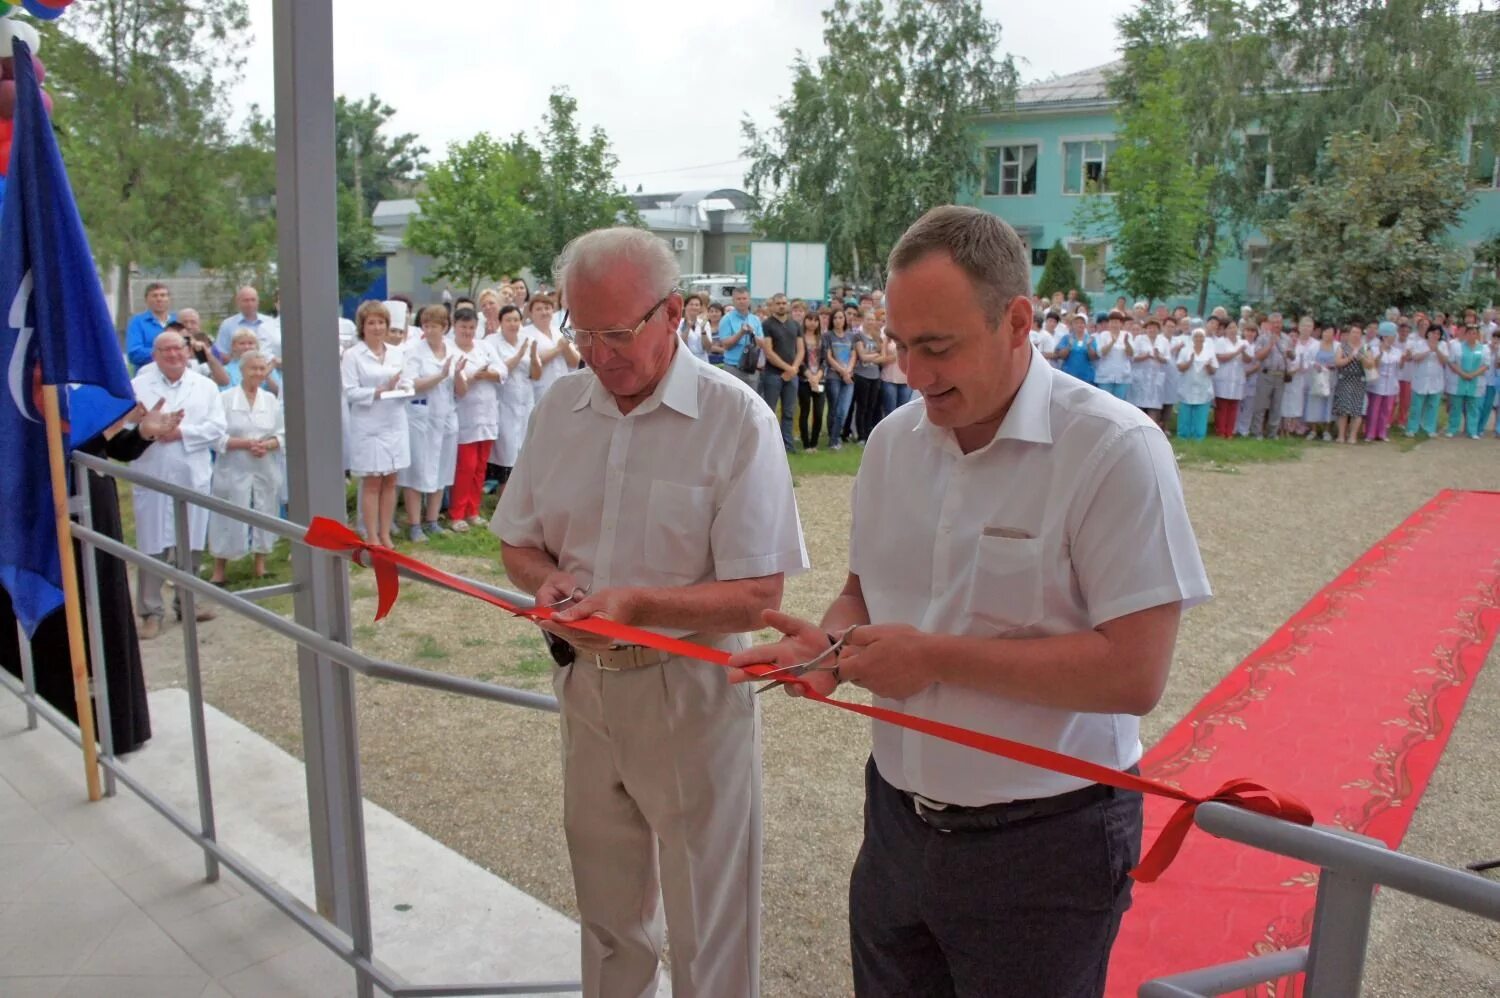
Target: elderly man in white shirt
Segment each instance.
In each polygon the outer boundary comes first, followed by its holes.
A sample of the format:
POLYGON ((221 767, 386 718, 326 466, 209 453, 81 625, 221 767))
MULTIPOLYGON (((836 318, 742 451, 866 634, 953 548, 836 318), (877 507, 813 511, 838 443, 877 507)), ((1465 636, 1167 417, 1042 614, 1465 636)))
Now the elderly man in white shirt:
POLYGON ((642 229, 618 228, 585 233, 566 247, 555 269, 570 307, 577 345, 589 367, 561 377, 538 402, 523 446, 492 522, 508 576, 543 605, 571 604, 548 625, 562 720, 565 826, 582 928, 582 977, 586 996, 654 995, 662 946, 663 900, 670 945, 673 993, 681 998, 751 998, 759 993, 761 833, 760 728, 756 703, 747 687, 731 685, 726 670, 632 646, 621 647, 566 625, 588 617, 605 618, 736 651, 781 598, 784 577, 808 566, 788 467, 777 421, 752 389, 717 367, 696 361, 676 334, 683 311, 674 257, 661 241, 642 229))
MULTIPOLYGON (((1139 409, 1052 369, 1030 344, 1029 267, 1024 247, 1010 225, 975 208, 945 207, 930 211, 907 231, 889 257, 887 334, 897 341, 910 384, 925 400, 886 417, 868 444, 856 479, 848 580, 819 625, 767 613, 786 640, 735 656, 733 665, 805 663, 845 635, 835 670, 809 673, 800 681, 826 695, 842 680, 868 689, 880 706, 1037 745, 1121 770, 1136 766, 1142 753, 1138 718, 1153 709, 1166 683, 1181 612, 1210 596, 1169 442, 1139 409)), ((1097 995, 1130 891, 1128 873, 1140 855, 1141 796, 999 758, 877 722, 866 776, 865 835, 849 889, 852 957, 856 995, 1097 995)))
MULTIPOLYGON (((183 334, 171 329, 158 335, 153 343, 152 364, 142 369, 132 381, 137 401, 148 410, 163 400, 168 411, 183 411, 182 423, 174 430, 158 438, 156 443, 134 462, 138 470, 206 495, 210 492, 212 477, 212 447, 227 434, 227 424, 216 384, 208 378, 188 369, 189 352, 183 334)), ((172 498, 139 486, 132 487, 137 549, 165 561, 172 560, 177 542, 172 498)), ((138 574, 136 610, 142 621, 139 634, 143 640, 159 635, 163 613, 162 577, 141 568, 138 574)), ((192 566, 196 573, 206 539, 209 511, 194 504, 188 512, 192 566)), ((207 605, 198 605, 197 620, 213 619, 214 613, 207 605)))

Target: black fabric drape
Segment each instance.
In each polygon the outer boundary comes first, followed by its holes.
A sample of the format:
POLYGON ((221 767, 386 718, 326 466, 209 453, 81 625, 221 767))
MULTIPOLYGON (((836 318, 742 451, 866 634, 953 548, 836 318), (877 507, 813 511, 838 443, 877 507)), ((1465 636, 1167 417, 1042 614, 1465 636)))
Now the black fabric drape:
MULTIPOLYGON (((125 564, 112 556, 99 553, 96 558, 100 610, 114 746, 117 753, 130 752, 150 738, 151 730, 145 683, 125 564)), ((37 692, 47 702, 76 722, 70 655, 64 612, 61 608, 42 621, 31 644, 37 692)), ((88 476, 94 529, 113 538, 123 540, 121 516, 115 480, 90 472, 88 476)), ((77 448, 86 453, 129 462, 140 456, 151 444, 131 428, 106 441, 102 435, 77 448)), ((10 596, 0 588, 0 665, 17 678, 21 677, 19 635, 10 596)), ((82 552, 75 542, 74 554, 82 587, 82 552)))

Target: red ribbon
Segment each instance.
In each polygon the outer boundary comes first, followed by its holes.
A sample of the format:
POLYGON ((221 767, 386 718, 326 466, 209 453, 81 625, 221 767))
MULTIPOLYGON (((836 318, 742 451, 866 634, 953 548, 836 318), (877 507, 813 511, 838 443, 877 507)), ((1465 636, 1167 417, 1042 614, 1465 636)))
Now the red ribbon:
MULTIPOLYGON (((804 698, 1013 761, 1093 782, 1179 801, 1180 805, 1131 875, 1140 883, 1154 882, 1174 860, 1192 824, 1196 807, 1207 802, 1222 802, 1305 826, 1313 824, 1312 812, 1299 800, 1245 779, 1229 780, 1208 796, 1194 795, 1166 782, 1143 777, 1042 748, 873 705, 858 704, 818 695, 803 687, 804 698)), ((350 554, 356 562, 374 569, 378 591, 377 621, 388 614, 399 594, 399 567, 441 586, 492 604, 513 615, 534 621, 548 620, 554 612, 547 608, 521 608, 421 561, 388 548, 366 543, 344 524, 322 517, 313 520, 303 540, 313 547, 350 554)), ((638 644, 675 655, 726 667, 731 653, 605 619, 569 621, 570 627, 623 643, 638 644)), ((771 665, 746 669, 753 674, 771 670, 771 665)))

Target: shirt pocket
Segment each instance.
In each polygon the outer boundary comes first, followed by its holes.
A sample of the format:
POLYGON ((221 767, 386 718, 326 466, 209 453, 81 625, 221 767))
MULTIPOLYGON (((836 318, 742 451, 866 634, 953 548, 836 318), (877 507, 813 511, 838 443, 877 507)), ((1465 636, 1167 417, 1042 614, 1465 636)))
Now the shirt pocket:
POLYGON ((710 536, 713 514, 713 488, 686 485, 664 480, 653 480, 650 486, 644 540, 647 573, 694 581, 711 576, 712 565, 710 536))
POLYGON ((1042 583, 1042 547, 1040 539, 998 535, 987 533, 980 536, 976 544, 974 571, 965 609, 972 625, 982 632, 998 634, 1026 628, 1039 622, 1043 612, 1042 583))

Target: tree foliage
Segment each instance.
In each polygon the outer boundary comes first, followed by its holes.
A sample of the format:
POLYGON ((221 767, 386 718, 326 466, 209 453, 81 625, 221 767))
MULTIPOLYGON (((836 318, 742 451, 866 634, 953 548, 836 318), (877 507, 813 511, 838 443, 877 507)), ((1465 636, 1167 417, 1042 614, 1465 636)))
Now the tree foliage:
POLYGON ((1279 307, 1290 314, 1314 314, 1321 321, 1341 322, 1379 315, 1390 305, 1408 310, 1450 300, 1468 264, 1467 253, 1448 242, 1447 235, 1470 200, 1464 167, 1455 156, 1423 136, 1414 124, 1382 138, 1354 131, 1329 138, 1318 176, 1298 183, 1288 217, 1267 228, 1272 241, 1267 264, 1267 279, 1279 307))
POLYGON ((1077 291, 1082 296, 1079 279, 1070 254, 1060 239, 1055 241, 1046 258, 1042 273, 1036 285, 1036 293, 1039 297, 1046 298, 1057 292, 1077 291))
POLYGON ((54 121, 92 249, 101 267, 118 273, 120 296, 117 318, 122 326, 131 307, 129 273, 132 266, 172 268, 192 259, 208 269, 235 272, 267 260, 274 244, 273 199, 274 177, 269 126, 254 110, 245 129, 231 129, 224 95, 239 73, 248 21, 244 0, 95 0, 71 7, 68 16, 42 25, 49 86, 57 101, 54 121))
POLYGON ((756 226, 772 238, 829 242, 832 268, 859 278, 873 275, 878 283, 885 257, 905 228, 930 207, 953 202, 980 178, 979 150, 971 128, 975 112, 1002 108, 1014 98, 1016 72, 1010 57, 997 57, 1000 25, 985 18, 979 0, 835 0, 823 14, 826 52, 814 62, 799 52, 793 61, 791 95, 776 108, 776 122, 764 130, 747 118, 742 125, 745 155, 752 159, 745 182, 760 203, 756 226))
POLYGON ((340 299, 362 295, 374 281, 377 272, 371 265, 378 252, 374 228, 369 214, 365 212, 361 200, 352 189, 340 187, 336 193, 337 254, 338 258, 338 292, 340 299))
POLYGON ((633 203, 613 178, 618 162, 606 133, 597 125, 585 135, 577 120, 578 102, 563 88, 552 91, 539 137, 540 182, 534 223, 531 227, 529 261, 532 272, 540 279, 551 281, 553 262, 569 240, 592 229, 620 224, 639 224, 640 217, 633 203))
POLYGON ((1211 274, 1217 257, 1217 242, 1210 224, 1209 196, 1216 170, 1212 164, 1194 162, 1188 155, 1190 136, 1180 71, 1165 48, 1137 54, 1133 99, 1122 106, 1119 145, 1108 161, 1108 193, 1093 192, 1083 199, 1077 213, 1084 232, 1111 240, 1106 269, 1108 283, 1150 303, 1196 288, 1211 274))
POLYGON ((452 281, 474 293, 480 280, 517 272, 532 260, 536 242, 536 215, 541 199, 542 184, 541 155, 520 135, 504 144, 483 132, 466 142, 450 144, 445 158, 428 172, 423 190, 416 197, 421 212, 410 224, 405 239, 411 248, 436 259, 435 276, 452 281))
POLYGON ((396 111, 372 93, 362 100, 352 100, 340 94, 335 100, 335 144, 338 187, 357 191, 363 203, 363 214, 368 220, 379 201, 408 196, 420 175, 427 150, 413 133, 390 134, 386 128, 396 111))

